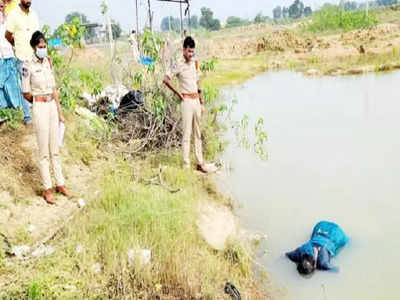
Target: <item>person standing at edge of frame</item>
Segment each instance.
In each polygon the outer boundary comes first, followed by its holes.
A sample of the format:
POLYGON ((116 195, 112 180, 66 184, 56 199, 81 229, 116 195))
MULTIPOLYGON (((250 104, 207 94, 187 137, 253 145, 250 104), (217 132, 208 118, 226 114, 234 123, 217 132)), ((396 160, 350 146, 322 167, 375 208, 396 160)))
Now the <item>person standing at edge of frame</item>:
MULTIPOLYGON (((12 10, 8 18, 5 36, 14 49, 16 58, 18 59, 17 66, 18 71, 22 76, 22 65, 26 62, 30 62, 33 56, 33 51, 29 44, 32 34, 39 29, 39 20, 37 14, 30 8, 32 4, 32 0, 20 0, 20 4, 12 10)), ((24 114, 24 121, 25 125, 31 125, 32 123, 31 110, 28 102, 24 100, 22 102, 22 106, 24 114)))
POLYGON ((201 133, 200 127, 201 123, 201 117, 205 110, 203 101, 202 92, 199 81, 199 69, 198 62, 193 59, 195 54, 195 42, 191 36, 185 38, 183 45, 183 57, 165 76, 163 82, 167 87, 177 95, 182 102, 183 139, 182 144, 183 150, 184 168, 190 168, 190 141, 192 130, 194 133, 194 139, 195 153, 197 160, 197 170, 203 173, 208 173, 205 167, 203 156, 201 133), (180 92, 173 86, 171 81, 174 76, 178 77, 180 92))
POLYGON ((56 192, 60 193, 67 197, 71 196, 65 186, 59 150, 59 123, 64 121, 64 119, 56 88, 55 78, 51 58, 47 56, 47 49, 46 40, 44 36, 40 31, 36 31, 32 36, 30 44, 35 54, 34 58, 28 63, 24 64, 22 73, 23 77, 22 83, 24 96, 27 100, 33 104, 32 108, 37 139, 39 147, 39 153, 40 159, 39 166, 44 188, 43 197, 48 204, 55 204, 55 200, 52 188, 52 182, 50 172, 50 157, 52 162, 56 181, 56 192))
POLYGON ((5 0, 0 0, 0 71, 1 69, 0 78, 0 108, 11 108, 16 109, 21 108, 24 100, 22 96, 20 85, 20 77, 17 68, 17 61, 14 55, 12 47, 5 37, 6 26, 7 22, 6 4, 5 0))

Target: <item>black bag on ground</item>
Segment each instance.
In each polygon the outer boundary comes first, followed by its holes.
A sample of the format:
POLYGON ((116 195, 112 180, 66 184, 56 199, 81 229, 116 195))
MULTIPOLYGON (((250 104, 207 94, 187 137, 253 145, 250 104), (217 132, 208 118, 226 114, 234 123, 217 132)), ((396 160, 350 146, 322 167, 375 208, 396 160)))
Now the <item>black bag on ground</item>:
POLYGON ((119 107, 117 113, 121 114, 126 113, 137 110, 139 108, 144 105, 143 99, 143 95, 141 91, 135 90, 130 90, 121 100, 121 102, 119 107))

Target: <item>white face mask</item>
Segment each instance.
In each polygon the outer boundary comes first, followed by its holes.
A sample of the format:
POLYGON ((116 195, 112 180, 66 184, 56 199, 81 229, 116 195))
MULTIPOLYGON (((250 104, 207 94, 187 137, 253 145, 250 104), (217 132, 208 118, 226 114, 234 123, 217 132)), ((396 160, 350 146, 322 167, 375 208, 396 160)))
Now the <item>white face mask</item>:
POLYGON ((37 48, 36 53, 37 57, 41 59, 44 59, 47 55, 47 48, 37 48))

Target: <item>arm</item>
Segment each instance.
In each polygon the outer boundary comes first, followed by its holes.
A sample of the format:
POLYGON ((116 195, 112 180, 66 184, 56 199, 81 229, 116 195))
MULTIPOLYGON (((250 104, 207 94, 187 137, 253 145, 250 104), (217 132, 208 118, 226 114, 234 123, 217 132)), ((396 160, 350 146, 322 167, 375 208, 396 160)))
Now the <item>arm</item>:
POLYGON ((28 102, 33 103, 33 95, 29 92, 25 93, 23 93, 24 98, 28 101, 28 102))
POLYGON ((12 33, 8 31, 6 31, 5 36, 5 37, 10 44, 14 47, 15 45, 14 37, 12 33))
POLYGON ((171 79, 167 74, 164 78, 163 83, 173 92, 179 97, 181 101, 184 101, 184 98, 182 94, 172 85, 171 79))
POLYGON ((203 99, 203 95, 202 90, 200 85, 200 81, 197 81, 198 90, 200 105, 201 103, 201 107, 202 115, 205 111, 205 108, 203 99))
POLYGON ((65 123, 65 119, 63 115, 62 108, 62 107, 59 100, 58 93, 56 89, 54 89, 52 96, 55 101, 56 101, 57 109, 59 117, 59 122, 61 123, 65 123))
POLYGON ((326 248, 322 247, 321 247, 319 251, 318 257, 317 260, 317 268, 320 270, 335 272, 339 272, 339 268, 335 266, 333 266, 330 262, 331 257, 330 257, 329 253, 326 248))

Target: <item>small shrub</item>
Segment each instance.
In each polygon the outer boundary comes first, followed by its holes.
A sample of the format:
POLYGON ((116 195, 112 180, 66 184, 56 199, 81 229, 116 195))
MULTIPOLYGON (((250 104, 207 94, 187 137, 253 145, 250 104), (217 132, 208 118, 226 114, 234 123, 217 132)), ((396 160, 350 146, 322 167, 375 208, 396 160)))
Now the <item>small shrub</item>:
POLYGON ((4 109, 0 109, 0 124, 3 122, 7 122, 7 127, 10 129, 18 129, 21 125, 23 122, 23 114, 22 110, 18 109, 13 109, 8 108, 4 109))
POLYGON ((306 30, 313 32, 318 32, 340 30, 348 31, 350 30, 362 28, 368 28, 378 24, 378 20, 375 13, 371 12, 367 15, 365 11, 363 10, 345 11, 338 6, 332 5, 325 5, 322 9, 314 13, 312 17, 312 23, 306 26, 306 30))

